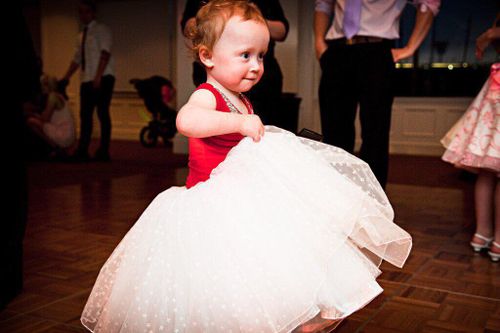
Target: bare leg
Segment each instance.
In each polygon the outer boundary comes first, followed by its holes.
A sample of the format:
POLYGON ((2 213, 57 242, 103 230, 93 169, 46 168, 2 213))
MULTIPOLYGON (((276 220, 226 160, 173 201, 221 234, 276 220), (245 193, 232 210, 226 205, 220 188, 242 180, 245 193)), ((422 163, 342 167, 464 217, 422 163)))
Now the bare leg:
MULTIPOLYGON (((493 223, 494 201, 495 191, 497 180, 496 174, 485 170, 481 170, 478 175, 475 186, 475 200, 476 222, 476 233, 488 238, 493 237, 493 223)), ((479 244, 484 244, 485 241, 475 236, 472 241, 479 244)))
MULTIPOLYGON (((495 227, 494 236, 494 241, 498 244, 500 244, 500 183, 498 177, 497 178, 495 174, 495 199, 494 197, 495 203, 495 224, 494 229, 495 227)), ((491 252, 498 253, 500 253, 500 248, 496 246, 492 246, 491 248, 491 252)))

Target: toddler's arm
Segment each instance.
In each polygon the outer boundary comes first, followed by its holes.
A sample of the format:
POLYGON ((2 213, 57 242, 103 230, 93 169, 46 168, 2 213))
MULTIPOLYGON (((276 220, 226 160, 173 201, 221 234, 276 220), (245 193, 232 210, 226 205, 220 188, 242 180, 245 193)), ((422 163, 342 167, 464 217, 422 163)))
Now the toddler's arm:
POLYGON ((216 106, 216 102, 215 98, 211 92, 205 89, 201 89, 194 92, 186 104, 182 107, 178 113, 176 121, 177 128, 180 133, 188 137, 200 138, 233 133, 239 133, 245 136, 249 136, 256 142, 260 140, 264 133, 264 127, 259 117, 253 114, 245 115, 240 114, 215 111, 216 106))

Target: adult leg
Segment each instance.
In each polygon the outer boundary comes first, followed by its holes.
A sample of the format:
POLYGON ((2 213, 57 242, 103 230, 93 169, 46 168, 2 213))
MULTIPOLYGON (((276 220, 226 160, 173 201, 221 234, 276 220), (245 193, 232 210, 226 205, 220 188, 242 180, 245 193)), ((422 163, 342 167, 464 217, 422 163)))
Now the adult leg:
POLYGON ((77 151, 77 156, 84 159, 88 158, 88 150, 90 143, 93 124, 93 111, 95 107, 96 103, 96 92, 93 87, 92 82, 86 82, 81 84, 80 91, 80 136, 79 145, 77 151))
POLYGON ((265 59, 264 62, 265 71, 260 81, 249 91, 247 95, 251 102, 255 112, 261 119, 265 125, 273 125, 280 126, 281 122, 279 118, 280 105, 282 89, 282 83, 283 79, 280 67, 275 58, 265 59))
POLYGON ((96 158, 109 159, 109 148, 111 136, 111 120, 109 111, 115 80, 114 76, 108 75, 102 78, 102 85, 99 91, 97 102, 97 112, 100 123, 101 129, 101 134, 100 145, 96 154, 96 158))
POLYGON ((385 188, 387 180, 389 152, 389 141, 393 95, 392 80, 393 82, 394 64, 391 52, 391 43, 382 42, 382 43, 365 44, 359 45, 360 54, 359 62, 365 65, 359 66, 357 72, 357 80, 361 86, 360 95, 360 116, 362 144, 360 152, 360 157, 369 164, 371 168, 381 185, 385 188))
POLYGON ((281 91, 272 86, 266 84, 259 87, 258 90, 252 91, 248 96, 252 104, 253 110, 254 108, 254 113, 260 117, 264 125, 272 125, 276 126, 281 127, 281 120, 279 116, 279 111, 281 111, 281 107, 280 103, 281 99, 281 91))
MULTIPOLYGON (((263 92, 259 89, 253 89, 246 94, 251 102, 253 109, 254 113, 259 116, 264 125, 276 125, 271 122, 265 103, 268 98, 262 95, 266 92, 263 92)), ((258 87, 253 87, 256 88, 258 87)))
POLYGON ((319 89, 319 96, 322 132, 325 143, 337 146, 347 151, 352 153, 354 149, 355 133, 355 126, 354 124, 357 106, 357 89, 354 79, 355 66, 359 66, 352 59, 353 50, 351 46, 331 44, 322 56, 320 61, 322 72, 319 89))

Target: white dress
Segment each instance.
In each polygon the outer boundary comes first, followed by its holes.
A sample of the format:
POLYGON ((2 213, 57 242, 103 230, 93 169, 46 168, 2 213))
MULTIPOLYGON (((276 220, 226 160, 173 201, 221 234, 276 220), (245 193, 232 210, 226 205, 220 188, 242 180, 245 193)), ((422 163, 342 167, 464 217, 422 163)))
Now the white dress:
POLYGON ((446 150, 442 157, 444 161, 454 164, 455 166, 473 171, 478 171, 478 169, 487 169, 496 173, 500 178, 500 63, 496 63, 491 66, 491 72, 490 76, 477 96, 464 114, 447 133, 441 141, 446 150))
POLYGON ((64 102, 64 106, 59 109, 55 109, 51 117, 50 121, 43 124, 43 131, 47 137, 51 139, 57 145, 62 148, 68 148, 75 142, 76 138, 76 134, 73 116, 67 102, 64 102))
POLYGON ((342 318, 361 308, 382 292, 375 278, 380 274, 379 263, 384 259, 399 267, 403 266, 411 247, 411 236, 392 222, 393 211, 386 196, 366 163, 338 148, 299 137, 275 127, 268 127, 261 142, 255 143, 249 138, 244 138, 212 173, 210 179, 191 188, 173 187, 159 194, 116 248, 101 270, 82 315, 82 323, 93 332, 288 332, 320 313, 325 318, 342 318))

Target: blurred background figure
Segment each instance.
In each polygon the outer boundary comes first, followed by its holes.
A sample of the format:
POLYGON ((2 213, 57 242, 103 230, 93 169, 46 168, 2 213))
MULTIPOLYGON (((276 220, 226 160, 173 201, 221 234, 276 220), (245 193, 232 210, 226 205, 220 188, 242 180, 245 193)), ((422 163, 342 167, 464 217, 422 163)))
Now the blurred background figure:
POLYGON ((401 48, 394 48, 394 41, 399 38, 399 20, 407 0, 397 0, 371 1, 365 0, 316 0, 314 26, 316 54, 322 70, 319 93, 322 132, 325 143, 337 146, 353 153, 355 142, 355 119, 359 103, 362 145, 360 151, 360 157, 369 164, 381 185, 385 187, 387 181, 389 152, 389 140, 394 90, 393 83, 395 68, 395 62, 412 56, 424 40, 438 11, 440 0, 415 0, 418 8, 412 33, 407 45, 401 48))
POLYGON ((52 155, 62 157, 70 155, 76 142, 75 123, 67 101, 67 97, 65 97, 64 86, 59 84, 55 77, 44 74, 41 78, 41 83, 44 105, 41 113, 27 111, 26 118, 27 124, 31 130, 47 142, 53 150, 52 155))
POLYGON ((22 292, 23 286, 23 243, 27 219, 28 204, 27 195, 27 182, 25 153, 26 147, 24 138, 25 126, 23 115, 24 105, 33 100, 40 90, 39 83, 40 69, 34 48, 32 39, 22 13, 21 4, 16 2, 13 10, 9 15, 12 20, 12 31, 17 31, 17 36, 6 54, 6 63, 15 65, 15 77, 9 81, 5 110, 4 127, 8 142, 4 147, 3 153, 5 158, 4 168, 5 179, 3 189, 7 195, 4 198, 5 215, 0 224, 0 259, 2 263, 2 272, 0 276, 0 310, 4 308, 9 302, 22 292))
POLYGON ((81 72, 80 101, 80 138, 75 157, 75 161, 86 161, 90 160, 88 149, 91 141, 93 112, 96 107, 101 127, 101 134, 100 145, 93 158, 98 161, 110 161, 109 149, 111 137, 111 120, 109 110, 115 82, 112 55, 111 57, 112 37, 110 29, 105 25, 96 21, 97 6, 93 0, 81 0, 79 6, 79 17, 84 29, 78 36, 75 54, 62 81, 69 81, 72 75, 80 68, 81 72))

